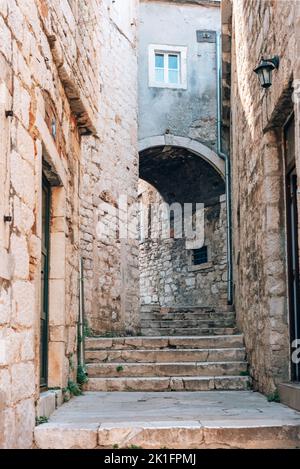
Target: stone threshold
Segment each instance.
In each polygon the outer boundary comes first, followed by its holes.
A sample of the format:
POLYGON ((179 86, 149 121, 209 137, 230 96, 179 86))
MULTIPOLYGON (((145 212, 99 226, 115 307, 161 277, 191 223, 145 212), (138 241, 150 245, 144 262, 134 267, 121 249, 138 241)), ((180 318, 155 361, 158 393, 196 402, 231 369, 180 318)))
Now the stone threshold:
POLYGON ((73 399, 55 412, 48 422, 35 428, 35 447, 42 449, 98 449, 139 447, 149 449, 159 448, 184 449, 228 448, 232 449, 273 448, 300 448, 300 414, 280 404, 267 402, 266 398, 258 393, 244 391, 206 392, 165 393, 138 392, 134 393, 121 392, 117 393, 91 392, 73 399))
POLYGON ((138 447, 148 449, 223 449, 293 449, 300 448, 300 425, 282 425, 272 426, 272 424, 258 425, 253 422, 252 424, 238 425, 233 422, 229 423, 222 421, 213 424, 196 421, 172 421, 158 421, 156 422, 122 422, 98 424, 74 424, 52 423, 41 425, 35 429, 35 447, 41 449, 105 449, 138 447))
POLYGON ((51 390, 46 390, 41 392, 39 397, 36 403, 36 418, 44 417, 49 418, 53 412, 63 404, 63 394, 61 389, 53 389, 51 390))
POLYGON ((291 382, 289 383, 280 383, 278 387, 279 391, 280 399, 281 403, 282 403, 298 411, 300 411, 300 383, 295 383, 291 382))

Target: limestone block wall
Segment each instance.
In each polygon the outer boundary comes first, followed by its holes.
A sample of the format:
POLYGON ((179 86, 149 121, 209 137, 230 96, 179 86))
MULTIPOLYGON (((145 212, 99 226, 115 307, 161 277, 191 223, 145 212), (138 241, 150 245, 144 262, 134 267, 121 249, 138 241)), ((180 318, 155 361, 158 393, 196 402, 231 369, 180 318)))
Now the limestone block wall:
MULTIPOLYGON (((227 305, 227 267, 226 244, 226 210, 225 197, 221 195, 219 204, 205 207, 204 245, 208 246, 208 262, 197 266, 193 265, 191 249, 187 249, 186 238, 178 239, 171 237, 167 239, 161 239, 159 230, 158 219, 151 223, 151 236, 140 241, 139 252, 140 286, 141 304, 151 304, 163 307, 186 306, 198 306, 221 307, 227 305)), ((140 198, 142 210, 146 210, 149 204, 159 204, 164 201, 157 190, 149 184, 141 180, 139 187, 140 198)))
POLYGON ((99 50, 101 91, 99 104, 100 108, 97 137, 87 138, 83 152, 83 174, 81 188, 81 223, 82 231, 81 244, 84 266, 85 315, 91 331, 96 334, 113 331, 121 333, 137 331, 139 318, 138 261, 138 240, 113 230, 111 224, 111 235, 103 239, 97 231, 97 223, 110 223, 104 211, 100 209, 101 204, 106 203, 117 211, 117 223, 120 206, 120 196, 127 198, 126 206, 129 210, 137 199, 138 169, 137 132, 137 0, 130 0, 113 2, 106 0, 101 3, 99 11, 101 27, 97 33, 100 45, 99 50))
POLYGON ((48 387, 64 388, 69 378, 75 380, 76 366, 78 303, 80 150, 82 135, 95 132, 99 90, 96 25, 100 2, 57 0, 0 0, 0 184, 1 188, 0 203, 0 448, 25 448, 31 446, 35 417, 35 407, 39 399, 39 371, 41 287, 41 212, 42 172, 46 176, 51 186, 49 301, 48 387), (5 111, 12 111, 12 116, 7 116, 5 111))
MULTIPOLYGON (((294 110, 296 114, 296 128, 299 129, 299 104, 292 101, 292 81, 299 78, 299 59, 297 52, 299 45, 299 2, 289 1, 232 0, 232 9, 231 90, 231 136, 232 180, 235 289, 235 298, 238 321, 244 333, 251 373, 255 387, 266 393, 273 391, 277 382, 289 379, 289 349, 288 312, 286 278, 286 242, 285 191, 284 187, 285 173, 282 145, 282 128, 289 114, 294 110), (257 76, 252 72, 262 56, 271 57, 280 55, 280 69, 273 73, 273 86, 266 92, 261 88, 257 76)), ((227 60, 229 39, 228 10, 229 2, 225 2, 227 10, 223 27, 226 36, 227 60)), ((296 158, 299 175, 299 133, 297 129, 296 144, 296 158)))

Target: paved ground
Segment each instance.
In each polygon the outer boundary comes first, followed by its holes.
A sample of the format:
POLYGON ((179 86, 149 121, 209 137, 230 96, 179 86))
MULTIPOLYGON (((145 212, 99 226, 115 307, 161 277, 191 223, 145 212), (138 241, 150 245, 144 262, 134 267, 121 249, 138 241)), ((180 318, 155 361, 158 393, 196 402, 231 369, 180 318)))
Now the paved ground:
POLYGON ((201 392, 167 392, 157 393, 139 392, 117 392, 113 393, 95 392, 88 392, 84 395, 73 399, 61 407, 51 416, 49 423, 38 426, 35 433, 37 446, 43 448, 100 447, 127 447, 133 445, 144 447, 157 448, 167 447, 171 448, 248 447, 300 447, 300 413, 278 403, 269 403, 266 398, 258 393, 243 391, 205 391, 201 392))

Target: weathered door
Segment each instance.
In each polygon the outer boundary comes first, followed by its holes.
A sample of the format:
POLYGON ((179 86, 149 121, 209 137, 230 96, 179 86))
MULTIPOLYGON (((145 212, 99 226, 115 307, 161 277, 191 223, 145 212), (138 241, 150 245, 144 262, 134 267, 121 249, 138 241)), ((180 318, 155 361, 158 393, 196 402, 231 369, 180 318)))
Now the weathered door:
POLYGON ((300 299, 299 256, 298 231, 297 193, 297 176, 295 166, 295 130, 294 119, 291 119, 285 129, 285 150, 287 174, 286 186, 287 188, 287 235, 288 257, 288 274, 289 296, 290 331, 292 364, 291 362, 291 379, 294 381, 300 381, 300 365, 296 359, 296 349, 300 347, 300 299))
POLYGON ((46 179, 43 177, 42 196, 42 242, 41 265, 41 307, 40 326, 41 330, 40 332, 41 336, 40 341, 40 385, 46 388, 48 379, 48 308, 49 300, 48 296, 49 288, 49 258, 50 242, 49 244, 50 236, 50 187, 46 179))

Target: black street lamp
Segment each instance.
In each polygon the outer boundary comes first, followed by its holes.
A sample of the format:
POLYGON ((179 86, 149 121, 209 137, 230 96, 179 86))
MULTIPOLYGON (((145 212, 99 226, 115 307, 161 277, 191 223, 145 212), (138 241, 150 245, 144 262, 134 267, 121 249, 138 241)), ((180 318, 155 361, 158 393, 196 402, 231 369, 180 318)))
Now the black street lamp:
POLYGON ((258 75, 260 83, 263 88, 269 88, 272 84, 272 72, 274 69, 278 69, 279 65, 279 58, 278 56, 274 56, 274 57, 270 59, 266 59, 262 58, 260 63, 258 67, 254 69, 254 72, 258 75))

